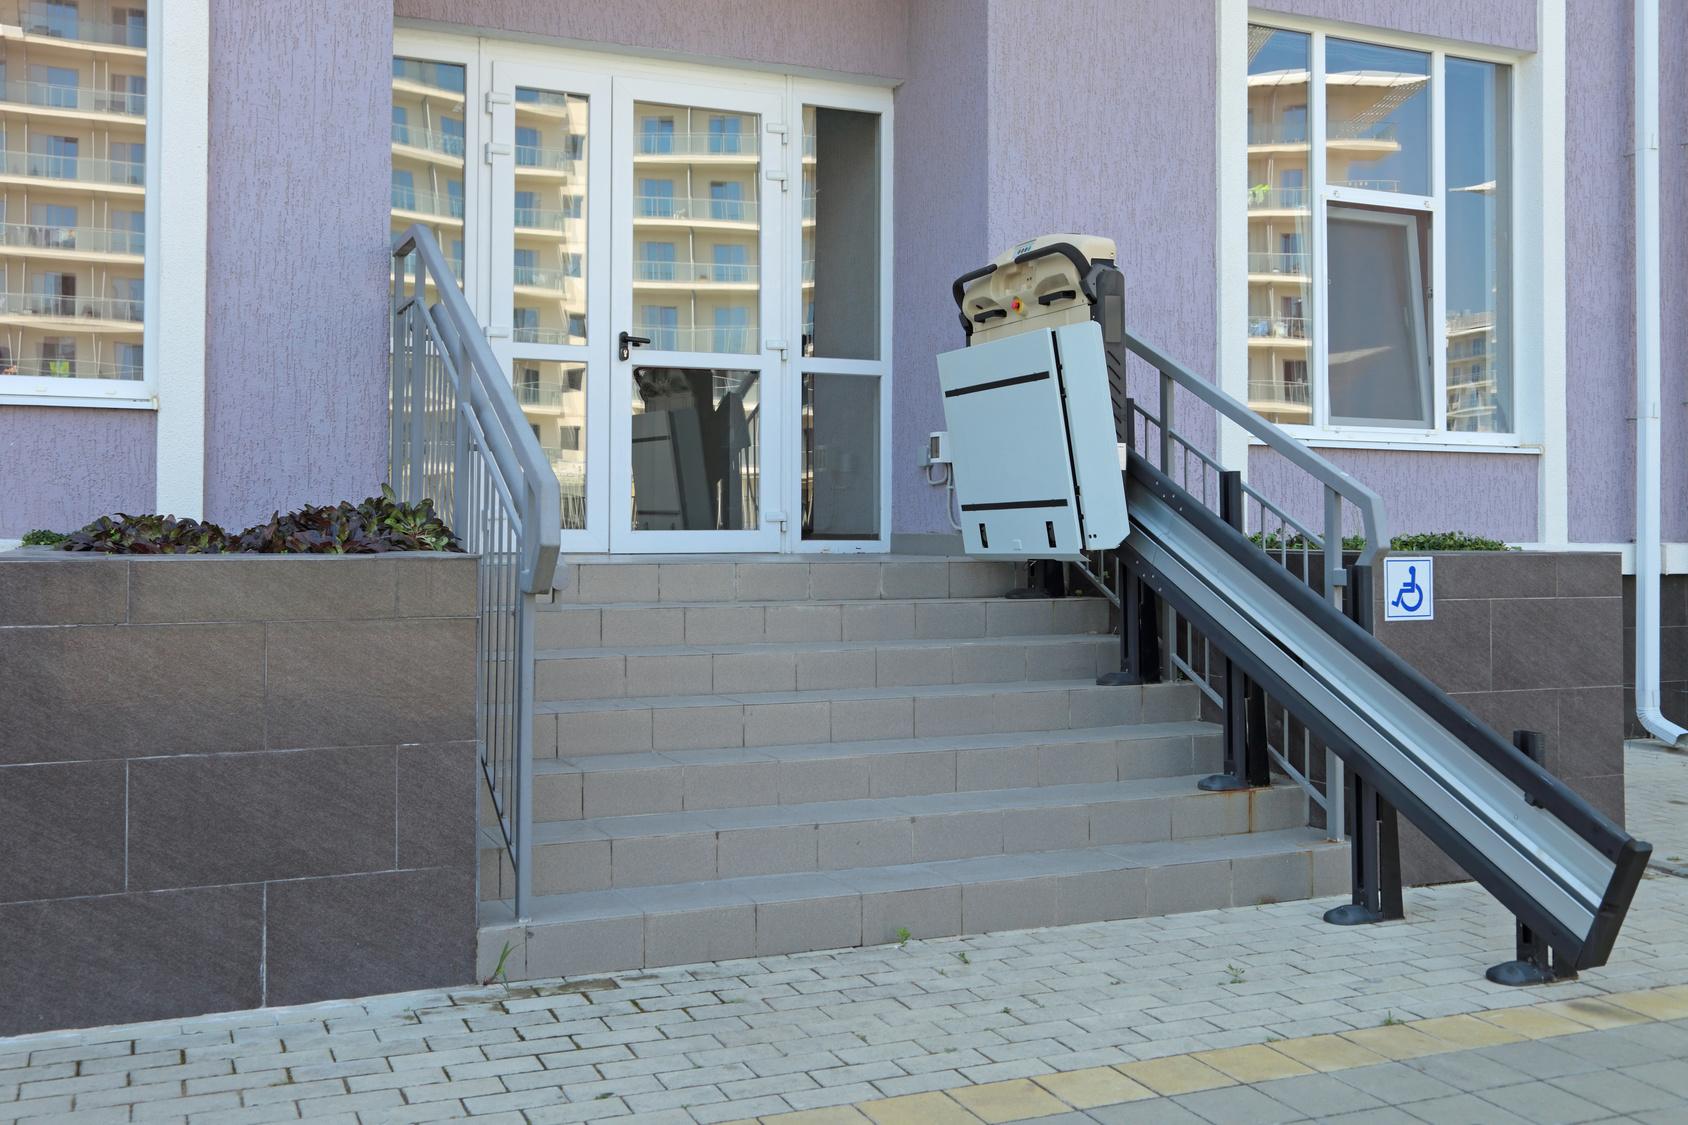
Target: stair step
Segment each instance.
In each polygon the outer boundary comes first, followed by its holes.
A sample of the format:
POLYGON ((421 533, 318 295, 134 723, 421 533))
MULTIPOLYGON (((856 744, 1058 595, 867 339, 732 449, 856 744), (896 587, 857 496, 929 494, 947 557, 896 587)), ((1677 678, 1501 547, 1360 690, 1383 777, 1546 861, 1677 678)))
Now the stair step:
POLYGON ((884 687, 962 683, 998 683, 1089 678, 1119 667, 1119 642, 1111 636, 1048 635, 957 640, 853 641, 583 648, 536 652, 536 698, 551 701, 630 697, 884 687))
POLYGON ((999 596, 1020 584, 1021 567, 1013 563, 942 556, 857 554, 833 556, 750 556, 709 559, 696 556, 584 556, 565 558, 557 579, 557 602, 714 602, 942 598, 999 596))
MULTIPOLYGON (((545 895, 625 887, 710 881, 741 876, 795 873, 1199 838, 1306 826, 1306 794, 1295 785, 1229 792, 1205 792, 1195 788, 1195 776, 1148 780, 732 808, 553 822, 534 826, 534 894, 545 895)), ((501 835, 483 832, 484 848, 502 849, 501 835)))
POLYGON ((512 980, 562 976, 886 943, 908 936, 926 938, 1108 920, 1292 900, 1341 893, 1348 887, 1347 847, 1305 828, 1168 843, 1135 844, 786 875, 753 876, 702 883, 598 891, 535 898, 530 919, 516 926, 505 903, 482 904, 482 962, 495 959, 506 942, 513 948, 507 965, 512 980))
POLYGON ((534 774, 536 822, 751 806, 1122 781, 1210 773, 1221 768, 1220 730, 1213 724, 1192 721, 1053 731, 789 745, 744 749, 653 752, 537 761, 534 774))
POLYGON ((536 755, 573 758, 606 753, 728 748, 1085 728, 1149 722, 1183 721, 1197 718, 1200 700, 1193 684, 1157 684, 1102 687, 1087 679, 999 684, 968 684, 541 702, 535 704, 534 735, 536 755))
POLYGON ((727 604, 709 601, 556 603, 543 606, 537 616, 536 647, 542 650, 625 646, 733 644, 948 639, 1065 634, 1095 634, 1107 632, 1109 604, 1101 597, 1014 600, 988 596, 944 596, 928 598, 872 599, 748 600, 727 604))

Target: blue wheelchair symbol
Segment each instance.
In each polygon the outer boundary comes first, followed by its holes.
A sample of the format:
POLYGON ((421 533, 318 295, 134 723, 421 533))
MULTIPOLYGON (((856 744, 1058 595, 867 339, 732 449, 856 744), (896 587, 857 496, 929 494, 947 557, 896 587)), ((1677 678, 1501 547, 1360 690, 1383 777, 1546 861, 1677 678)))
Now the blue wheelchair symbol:
POLYGON ((1416 566, 1408 566, 1408 578, 1398 591, 1392 600, 1391 605, 1409 614, 1418 612, 1422 608, 1424 601, 1424 591, 1417 581, 1416 566))

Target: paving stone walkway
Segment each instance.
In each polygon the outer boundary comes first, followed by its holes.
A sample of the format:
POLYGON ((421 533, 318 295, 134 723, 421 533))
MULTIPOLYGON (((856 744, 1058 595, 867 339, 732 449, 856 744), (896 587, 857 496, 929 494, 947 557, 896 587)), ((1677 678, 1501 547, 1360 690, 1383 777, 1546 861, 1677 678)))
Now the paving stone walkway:
MULTIPOLYGON (((685 967, 602 978, 412 994, 0 1040, 0 1121, 418 1121, 464 1116, 515 1122, 626 1120, 655 1125, 759 1119, 795 1125, 968 1121, 1285 1121, 1363 1113, 1378 1121, 1688 1120, 1688 967, 1688 878, 1650 871, 1609 966, 1546 989, 1502 989, 1483 980, 1484 968, 1511 955, 1511 920, 1473 884, 1408 891, 1406 921, 1342 930, 1319 922, 1325 900, 685 967)), ((1630 821, 1639 835, 1664 838, 1684 821, 1672 798, 1688 799, 1688 775, 1650 775, 1680 763, 1666 758, 1632 774, 1630 821)))

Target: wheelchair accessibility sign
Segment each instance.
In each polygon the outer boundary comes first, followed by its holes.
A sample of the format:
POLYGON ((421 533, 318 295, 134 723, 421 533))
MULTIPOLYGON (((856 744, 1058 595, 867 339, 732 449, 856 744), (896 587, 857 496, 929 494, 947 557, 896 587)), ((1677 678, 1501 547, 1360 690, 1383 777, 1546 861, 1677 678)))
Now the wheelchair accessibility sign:
POLYGON ((1386 621, 1434 620, 1434 594, 1433 557, 1417 557, 1386 557, 1384 561, 1384 616, 1386 621))

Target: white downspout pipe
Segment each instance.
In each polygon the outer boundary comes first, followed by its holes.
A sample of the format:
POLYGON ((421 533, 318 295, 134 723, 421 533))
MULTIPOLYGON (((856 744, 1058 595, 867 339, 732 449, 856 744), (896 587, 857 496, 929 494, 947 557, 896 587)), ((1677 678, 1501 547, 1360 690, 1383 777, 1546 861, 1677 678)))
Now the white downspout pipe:
POLYGON ((1636 433, 1635 602, 1636 606, 1635 713, 1642 725, 1661 741, 1688 749, 1688 731, 1666 718, 1661 711, 1660 624, 1661 544, 1661 330, 1659 164, 1659 0, 1635 0, 1634 16, 1635 66, 1634 148, 1636 292, 1635 296, 1637 425, 1636 433))

